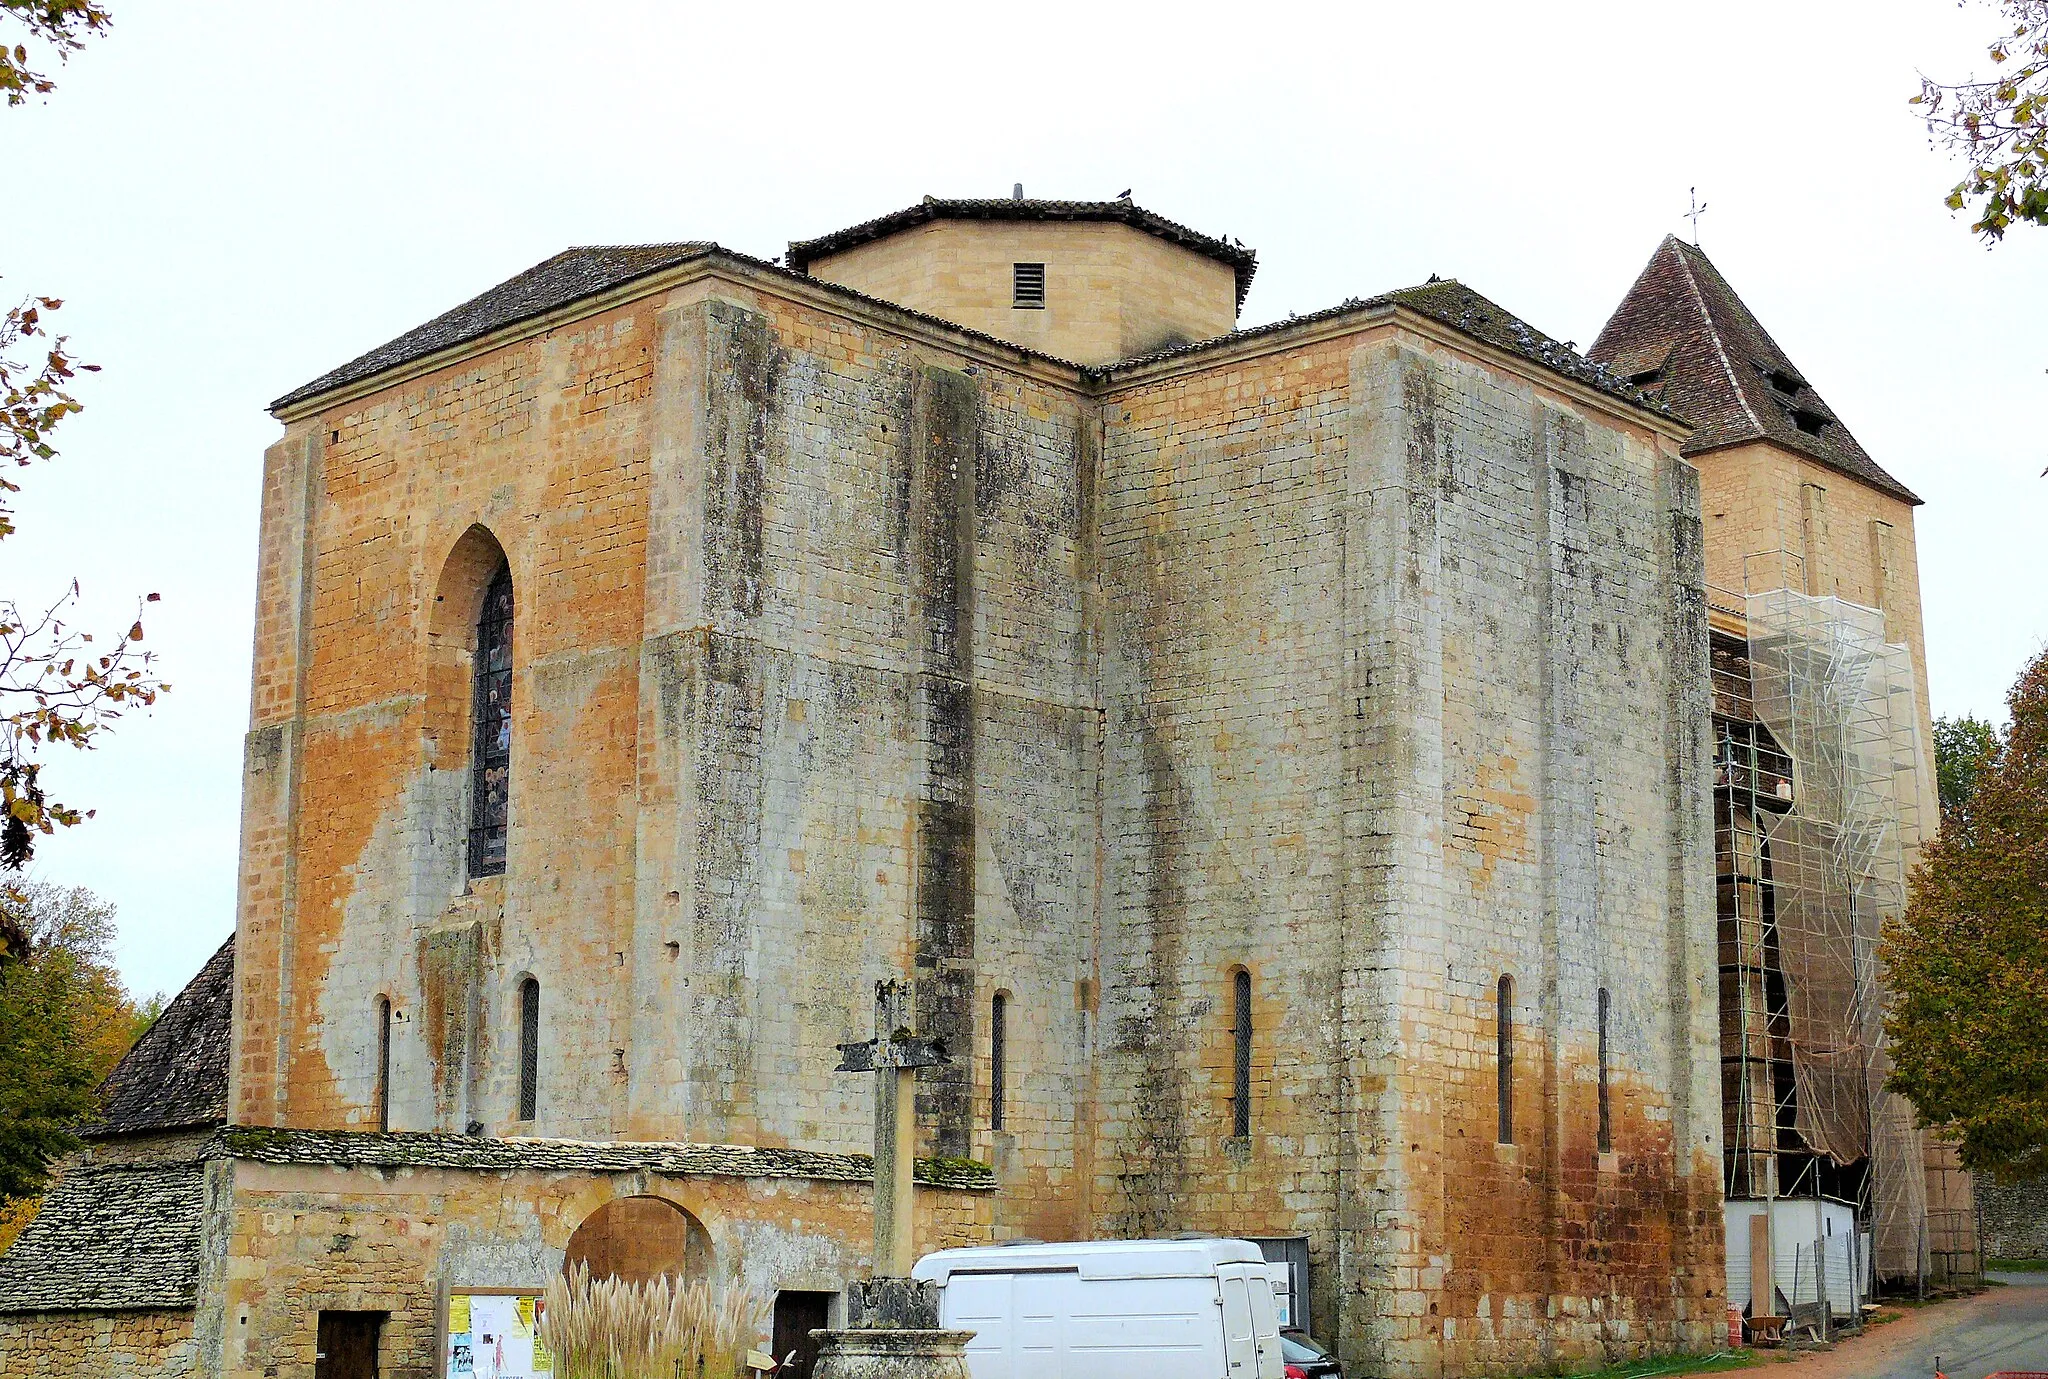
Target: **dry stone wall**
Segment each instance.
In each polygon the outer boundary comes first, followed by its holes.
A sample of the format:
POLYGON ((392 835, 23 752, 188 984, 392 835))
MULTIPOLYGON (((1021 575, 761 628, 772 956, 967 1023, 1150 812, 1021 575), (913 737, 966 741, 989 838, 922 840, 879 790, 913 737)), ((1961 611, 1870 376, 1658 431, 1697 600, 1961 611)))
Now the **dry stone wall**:
POLYGON ((76 1312, 0 1316, 0 1376, 15 1379, 180 1379, 207 1373, 196 1363, 191 1310, 155 1312, 76 1312))
POLYGON ((2036 1177, 2007 1184, 1981 1177, 1974 1184, 1983 1237, 1983 1254, 1990 1259, 2048 1260, 2048 1179, 2036 1177))

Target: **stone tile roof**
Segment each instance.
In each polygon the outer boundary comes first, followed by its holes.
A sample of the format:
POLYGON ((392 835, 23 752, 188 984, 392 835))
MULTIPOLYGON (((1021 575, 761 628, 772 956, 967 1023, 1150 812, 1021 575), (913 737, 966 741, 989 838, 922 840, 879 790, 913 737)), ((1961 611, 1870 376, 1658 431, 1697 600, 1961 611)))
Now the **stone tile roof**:
POLYGON ((275 400, 270 407, 276 410, 466 342, 712 251, 716 246, 703 242, 680 242, 668 244, 572 247, 275 400))
MULTIPOLYGON (((808 1179, 830 1181, 871 1182, 874 1174, 870 1155, 730 1145, 489 1138, 425 1132, 331 1132, 285 1128, 231 1127, 220 1138, 222 1152, 239 1159, 276 1164, 446 1168, 490 1171, 533 1170, 552 1172, 656 1172, 670 1175, 808 1179)), ((996 1184, 990 1168, 972 1161, 921 1159, 916 1166, 916 1180, 929 1186, 992 1191, 996 1184)))
POLYGON ((1667 235, 1588 353, 1623 377, 1636 379, 1696 426, 1684 453, 1695 454, 1744 442, 1767 441, 1802 454, 1911 504, 1922 501, 1869 456, 1699 248, 1667 235))
POLYGON ((138 1168, 73 1166, 46 1193, 39 1212, 0 1260, 0 1312, 191 1309, 196 1299, 205 1193, 204 1163, 138 1168))
POLYGON ((1251 340, 1308 324, 1391 306, 1404 306, 1483 342, 1506 351, 1570 379, 1658 414, 1672 415, 1662 400, 1631 384, 1604 365, 1580 355, 1571 346, 1542 333, 1480 293, 1453 279, 1434 279, 1429 282, 1364 298, 1352 298, 1331 308, 1235 332, 1211 340, 1182 345, 1086 370, 1091 377, 1107 380, 1136 367, 1251 340))
POLYGON ((977 199, 941 199, 928 196, 914 206, 819 237, 789 244, 786 261, 793 271, 806 272, 811 262, 936 220, 1082 221, 1122 223, 1231 266, 1236 276, 1238 307, 1242 306, 1256 270, 1256 253, 1245 246, 1197 232, 1126 200, 1080 201, 1001 198, 977 199))
POLYGON ((101 1088, 105 1107, 101 1121, 82 1130, 88 1136, 120 1135, 225 1123, 231 1036, 235 941, 231 935, 122 1059, 101 1088))

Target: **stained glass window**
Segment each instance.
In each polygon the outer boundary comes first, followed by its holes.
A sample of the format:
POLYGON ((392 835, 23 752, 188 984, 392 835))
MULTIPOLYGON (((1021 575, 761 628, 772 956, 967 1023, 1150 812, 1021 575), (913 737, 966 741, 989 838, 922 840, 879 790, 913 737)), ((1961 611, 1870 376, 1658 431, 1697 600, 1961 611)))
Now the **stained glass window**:
POLYGON ((500 875, 506 870, 511 734, 512 653, 514 599, 509 567, 501 567, 488 588, 479 620, 475 665, 475 729, 468 873, 473 876, 500 875))

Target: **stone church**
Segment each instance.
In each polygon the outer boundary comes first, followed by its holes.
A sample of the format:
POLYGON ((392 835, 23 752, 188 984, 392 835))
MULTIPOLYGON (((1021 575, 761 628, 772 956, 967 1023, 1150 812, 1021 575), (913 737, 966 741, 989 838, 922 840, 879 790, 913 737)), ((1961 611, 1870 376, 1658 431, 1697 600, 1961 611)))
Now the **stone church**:
MULTIPOLYGON (((438 1379, 467 1363, 470 1298, 536 1291, 569 1260, 628 1277, 680 1272, 758 1294, 777 1345, 836 1314, 840 1290, 869 1269, 873 1079, 834 1072, 838 1044, 869 1035, 874 982, 900 976, 953 1062, 919 1073, 916 1245, 1203 1231, 1257 1239, 1291 1266, 1293 1313, 1361 1374, 1460 1376, 1711 1347, 1726 1330, 1723 1077, 1707 582, 1730 491, 1684 411, 1685 350, 1593 363, 1457 281, 1431 282, 1238 331, 1255 255, 1131 203, 1027 200, 931 200, 760 260, 708 243, 572 248, 279 399, 265 466, 237 935, 115 1076, 113 1107, 0 1271, 0 1373, 438 1379)), ((1892 599, 1913 587, 1909 493, 1895 501, 1892 599)), ((1871 478, 1760 433, 1846 492, 1871 478)))

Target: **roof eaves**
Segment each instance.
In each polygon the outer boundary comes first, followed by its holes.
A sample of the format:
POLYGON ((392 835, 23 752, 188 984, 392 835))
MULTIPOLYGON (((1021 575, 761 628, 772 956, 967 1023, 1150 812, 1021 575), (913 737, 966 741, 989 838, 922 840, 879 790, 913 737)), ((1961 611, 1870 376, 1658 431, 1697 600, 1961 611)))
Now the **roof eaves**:
POLYGON ((1091 381, 1107 384, 1123 374, 1168 361, 1226 349, 1248 341, 1359 314, 1401 307, 1496 349, 1500 349, 1681 427, 1688 424, 1660 400, 1527 324, 1455 279, 1441 279, 1364 298, 1353 297, 1329 308, 1099 366, 1091 366, 1083 371, 1091 381))
POLYGON ((717 245, 698 240, 665 245, 575 246, 563 250, 272 401, 269 410, 275 413, 389 370, 543 316, 569 305, 716 251, 717 245), (482 308, 490 299, 532 278, 537 286, 544 271, 582 256, 650 250, 641 263, 578 290, 569 288, 539 295, 501 311, 487 312, 482 308))
POLYGON ((701 251, 581 295, 567 297, 543 311, 526 313, 416 353, 393 351, 393 357, 344 379, 341 375, 427 327, 418 327, 272 403, 270 411, 284 418, 331 394, 360 393, 374 380, 397 371, 421 372, 421 365, 439 369, 467 357, 480 345, 504 343, 502 337, 519 326, 539 323, 593 298, 622 292, 645 280, 700 262, 724 261, 886 313, 898 315, 945 334, 965 338, 1008 357, 1036 362, 1079 375, 1084 367, 1078 363, 847 287, 812 277, 781 265, 713 243, 701 245, 701 251))

